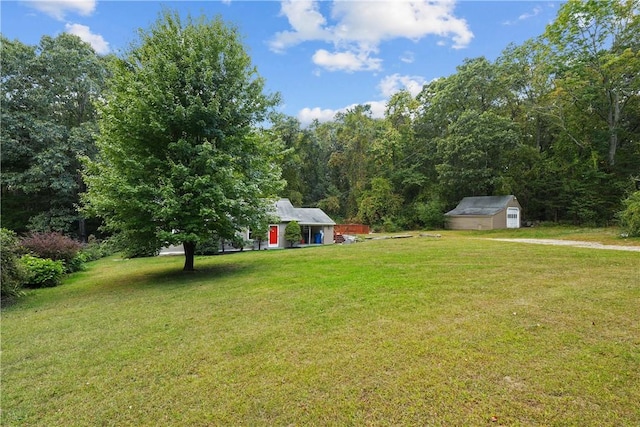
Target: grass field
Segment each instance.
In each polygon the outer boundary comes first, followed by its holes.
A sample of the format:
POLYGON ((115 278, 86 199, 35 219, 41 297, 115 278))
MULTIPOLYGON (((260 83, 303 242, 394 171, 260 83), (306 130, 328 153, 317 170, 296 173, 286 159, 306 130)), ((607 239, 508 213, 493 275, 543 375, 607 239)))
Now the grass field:
POLYGON ((198 273, 181 273, 182 257, 122 260, 114 256, 91 264, 88 270, 69 277, 61 287, 34 291, 2 312, 2 426, 313 425, 423 425, 640 426, 640 253, 498 242, 477 237, 562 237, 629 245, 604 231, 583 230, 571 233, 545 231, 546 236, 509 232, 463 233, 446 231, 440 239, 419 237, 294 250, 251 252, 195 259, 198 273))

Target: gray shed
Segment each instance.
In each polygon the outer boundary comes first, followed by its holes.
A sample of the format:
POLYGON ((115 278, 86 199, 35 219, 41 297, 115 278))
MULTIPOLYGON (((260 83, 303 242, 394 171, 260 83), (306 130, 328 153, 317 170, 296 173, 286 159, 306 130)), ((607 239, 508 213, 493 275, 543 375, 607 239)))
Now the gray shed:
POLYGON ((269 227, 268 248, 285 247, 287 243, 284 238, 286 225, 290 222, 296 220, 301 227, 302 231, 302 240, 301 244, 333 244, 334 227, 335 223, 325 212, 318 208, 295 208, 291 203, 289 199, 280 199, 275 204, 275 216, 280 219, 278 224, 271 224, 269 227))
POLYGON ((516 197, 512 195, 505 196, 488 196, 466 197, 462 199, 456 208, 446 213, 446 228, 456 230, 482 230, 512 228, 520 228, 521 222, 521 207, 516 197))

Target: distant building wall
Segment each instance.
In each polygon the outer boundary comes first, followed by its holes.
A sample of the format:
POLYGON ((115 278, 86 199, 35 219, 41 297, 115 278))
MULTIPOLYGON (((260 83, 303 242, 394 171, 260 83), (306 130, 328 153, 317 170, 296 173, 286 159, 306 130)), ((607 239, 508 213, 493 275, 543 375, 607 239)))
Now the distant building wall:
POLYGON ((494 229, 493 216, 474 216, 466 215, 464 216, 451 216, 447 218, 446 228, 454 230, 485 230, 494 229))

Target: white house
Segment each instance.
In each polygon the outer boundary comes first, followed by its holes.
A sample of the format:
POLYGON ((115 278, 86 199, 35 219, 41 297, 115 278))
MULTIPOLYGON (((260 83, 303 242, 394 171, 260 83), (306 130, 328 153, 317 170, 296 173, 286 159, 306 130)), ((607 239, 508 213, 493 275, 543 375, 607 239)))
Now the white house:
MULTIPOLYGON (((285 239, 285 229, 288 223, 295 220, 301 226, 302 236, 301 245, 321 245, 334 243, 334 229, 335 223, 325 212, 318 208, 294 208, 289 199, 283 198, 274 203, 272 214, 273 218, 279 220, 269 225, 268 240, 260 243, 260 249, 286 248, 288 244, 285 239)), ((184 253, 182 246, 170 246, 162 249, 159 255, 172 255, 184 253)), ((253 239, 249 229, 241 233, 244 240, 249 243, 248 248, 258 249, 258 241, 253 239)), ((224 242, 220 248, 221 252, 239 250, 228 242, 224 242)))
POLYGON ((284 248, 288 244, 285 240, 285 229, 288 223, 295 221, 301 226, 302 236, 301 244, 305 245, 322 244, 330 244, 334 243, 334 227, 336 223, 323 211, 318 208, 295 208, 291 203, 289 199, 283 198, 274 203, 274 217, 279 219, 278 223, 269 224, 269 229, 267 245, 268 248, 284 248))

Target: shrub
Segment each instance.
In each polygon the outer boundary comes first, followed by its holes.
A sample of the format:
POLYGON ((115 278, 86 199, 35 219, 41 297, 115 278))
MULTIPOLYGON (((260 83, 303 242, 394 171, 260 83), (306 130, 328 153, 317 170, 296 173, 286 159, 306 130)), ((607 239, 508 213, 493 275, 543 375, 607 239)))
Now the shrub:
POLYGON ((21 261, 25 268, 26 272, 25 286, 32 288, 54 287, 60 284, 65 269, 63 261, 59 260, 43 259, 27 254, 22 257, 21 261))
POLYGON ((212 237, 206 240, 201 242, 196 245, 195 254, 198 255, 214 255, 220 253, 220 238, 216 236, 212 236, 212 237))
POLYGON ((625 209, 618 214, 620 225, 624 232, 628 234, 631 237, 640 237, 640 191, 636 191, 623 201, 624 208, 625 209))
POLYGON ((289 242, 292 248, 295 243, 300 242, 302 237, 301 228, 297 221, 291 221, 286 225, 285 232, 285 240, 289 242))
POLYGON ((416 203, 415 208, 417 218, 419 223, 424 227, 430 229, 439 229, 444 228, 445 218, 444 214, 445 210, 445 207, 443 203, 435 199, 429 201, 426 203, 416 203))
POLYGON ((232 246, 234 249, 238 249, 241 251, 243 251, 245 247, 249 246, 250 242, 249 240, 245 239, 243 235, 237 234, 235 234, 229 241, 229 242, 232 246))
POLYGON ((122 231, 114 235, 110 239, 110 243, 115 252, 121 252, 125 258, 129 258, 152 257, 158 255, 160 249, 163 245, 163 242, 159 241, 157 237, 154 233, 143 231, 144 232, 127 231, 122 231))
POLYGON ((384 218, 383 219, 382 224, 379 231, 391 233, 401 231, 402 229, 397 223, 394 218, 386 217, 384 218))
POLYGON ((83 262, 87 262, 94 261, 111 254, 109 241, 103 241, 101 242, 92 235, 88 238, 88 243, 83 246, 81 250, 77 256, 81 258, 83 262))
POLYGON ((4 299, 21 296, 23 292, 21 288, 26 276, 24 268, 19 258, 20 250, 19 240, 14 232, 0 227, 0 253, 1 257, 0 264, 1 279, 0 286, 0 298, 4 299))
POLYGON ((86 261, 85 256, 82 255, 82 252, 79 252, 75 257, 69 260, 64 263, 65 272, 69 273, 86 270, 84 265, 86 261))
POLYGON ((97 260, 106 256, 108 256, 115 252, 112 247, 113 247, 112 243, 108 240, 100 242, 93 236, 89 236, 89 242, 81 247, 82 248, 75 257, 68 261, 65 265, 67 272, 71 272, 80 271, 85 269, 85 263, 97 260))
POLYGON ((159 251, 163 244, 159 242, 154 234, 150 233, 120 232, 100 241, 93 235, 89 235, 89 241, 86 245, 82 246, 81 253, 85 254, 86 258, 86 262, 95 260, 120 252, 124 258, 150 257, 158 255, 159 251))
POLYGON ((76 271, 77 263, 73 261, 82 247, 80 243, 58 232, 44 232, 40 233, 33 233, 22 239, 22 246, 38 258, 49 259, 56 261, 63 261, 65 267, 68 272, 76 271))

